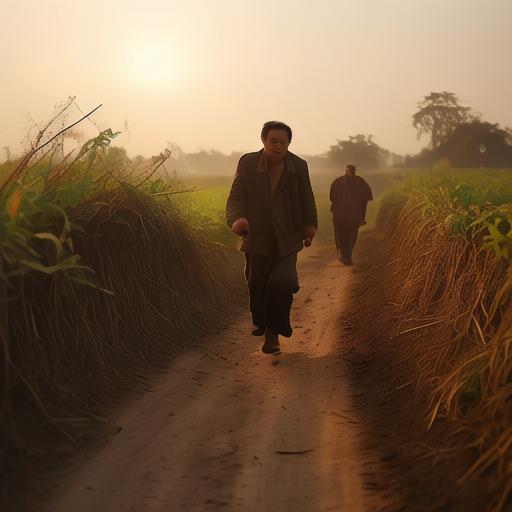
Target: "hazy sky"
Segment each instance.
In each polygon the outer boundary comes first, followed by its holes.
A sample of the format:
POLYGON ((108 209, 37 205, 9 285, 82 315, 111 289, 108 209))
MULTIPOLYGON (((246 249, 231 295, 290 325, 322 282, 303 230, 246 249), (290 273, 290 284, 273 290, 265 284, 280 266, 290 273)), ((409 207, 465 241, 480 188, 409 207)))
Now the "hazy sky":
MULTIPOLYGON (((215 148, 225 152, 259 149, 259 130, 265 120, 278 119, 289 123, 295 131, 291 150, 301 154, 322 153, 338 140, 357 133, 373 134, 377 143, 398 153, 416 152, 427 140, 418 141, 410 120, 418 101, 431 91, 454 91, 463 102, 481 113, 484 119, 512 127, 512 0, 122 0, 74 2, 69 0, 0 0, 0 145, 17 150, 32 120, 47 119, 55 104, 74 94, 84 112, 102 102, 103 106, 93 118, 100 128, 123 129, 125 118, 130 132, 118 140, 131 154, 158 154, 169 140, 178 144, 186 151, 215 148)), ((88 122, 80 126, 88 135, 95 128, 88 122)), ((78 110, 71 111, 70 120, 80 117, 78 110)))

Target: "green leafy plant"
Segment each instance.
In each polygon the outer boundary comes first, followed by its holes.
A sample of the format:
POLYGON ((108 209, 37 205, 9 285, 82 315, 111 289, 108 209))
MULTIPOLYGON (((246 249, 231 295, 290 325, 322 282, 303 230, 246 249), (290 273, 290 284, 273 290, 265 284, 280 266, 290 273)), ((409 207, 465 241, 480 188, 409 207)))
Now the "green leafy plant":
POLYGON ((488 210, 481 214, 470 226, 473 230, 475 236, 481 235, 483 241, 482 248, 486 250, 491 250, 497 259, 510 259, 512 246, 512 232, 511 228, 512 220, 512 205, 504 205, 498 208, 488 210))

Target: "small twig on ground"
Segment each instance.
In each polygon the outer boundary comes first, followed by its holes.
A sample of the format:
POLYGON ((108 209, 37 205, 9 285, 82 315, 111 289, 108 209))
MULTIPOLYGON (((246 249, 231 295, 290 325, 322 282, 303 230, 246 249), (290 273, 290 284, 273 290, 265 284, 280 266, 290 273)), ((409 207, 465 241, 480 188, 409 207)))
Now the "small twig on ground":
POLYGON ((314 451, 314 449, 306 449, 308 450, 294 451, 280 451, 282 450, 275 451, 276 454, 289 455, 296 455, 305 454, 314 451))
POLYGON ((336 412, 332 411, 331 414, 332 414, 339 417, 343 419, 350 419, 350 418, 346 416, 336 412))
POLYGON ((398 391, 404 388, 409 386, 410 385, 415 381, 411 380, 395 388, 395 391, 398 391))

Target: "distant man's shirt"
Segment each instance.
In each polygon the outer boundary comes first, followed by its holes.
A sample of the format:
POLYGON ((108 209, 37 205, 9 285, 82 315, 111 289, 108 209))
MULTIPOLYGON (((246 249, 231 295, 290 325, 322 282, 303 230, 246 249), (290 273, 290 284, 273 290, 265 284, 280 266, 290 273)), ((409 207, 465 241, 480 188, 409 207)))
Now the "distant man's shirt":
POLYGON ((356 225, 361 225, 365 220, 367 202, 373 199, 371 188, 363 178, 357 175, 345 175, 336 179, 331 185, 330 193, 331 209, 334 219, 346 221, 356 225))

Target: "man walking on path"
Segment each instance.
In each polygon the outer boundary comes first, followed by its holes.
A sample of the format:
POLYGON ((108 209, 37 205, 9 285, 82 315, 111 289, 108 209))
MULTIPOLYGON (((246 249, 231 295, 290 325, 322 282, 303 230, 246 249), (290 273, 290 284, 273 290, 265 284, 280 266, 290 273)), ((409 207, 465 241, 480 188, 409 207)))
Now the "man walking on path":
POLYGON ((226 213, 228 226, 243 239, 241 251, 245 252, 246 262, 245 274, 249 289, 250 309, 255 327, 253 334, 265 336, 262 352, 276 354, 280 352, 279 335, 290 337, 292 333, 289 316, 294 294, 300 289, 296 267, 297 254, 304 246, 308 247, 316 233, 317 223, 317 212, 306 161, 287 150, 292 138, 292 129, 285 124, 277 121, 269 121, 262 127, 261 138, 264 147, 260 151, 246 154, 240 158, 227 202, 226 213))
POLYGON ((359 227, 366 223, 365 218, 366 214, 367 202, 373 199, 371 188, 363 178, 356 175, 356 167, 350 164, 346 166, 345 175, 337 178, 331 185, 330 192, 331 210, 333 218, 333 224, 338 257, 343 264, 348 265, 353 265, 352 258, 352 252, 356 243, 359 229, 359 227))

